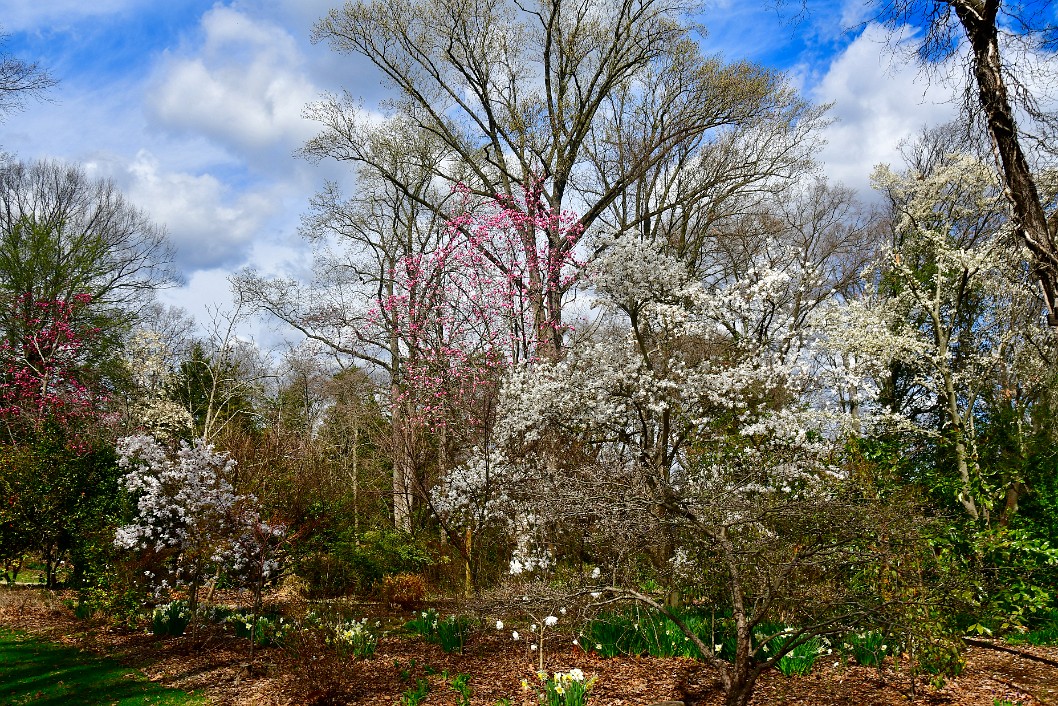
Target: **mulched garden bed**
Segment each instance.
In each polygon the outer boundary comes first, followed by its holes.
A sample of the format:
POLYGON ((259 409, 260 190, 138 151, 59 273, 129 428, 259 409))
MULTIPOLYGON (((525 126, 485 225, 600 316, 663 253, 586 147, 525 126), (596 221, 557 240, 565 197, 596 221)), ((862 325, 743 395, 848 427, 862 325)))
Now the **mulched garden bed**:
MULTIPOLYGON (((473 635, 462 653, 445 654, 440 647, 409 636, 381 638, 374 658, 340 660, 322 643, 301 642, 284 648, 259 649, 251 667, 247 641, 208 627, 183 637, 160 639, 144 632, 112 627, 101 621, 79 621, 57 596, 35 589, 0 589, 0 624, 113 658, 144 671, 151 679, 180 689, 201 691, 215 703, 232 706, 306 704, 393 705, 422 678, 432 687, 423 705, 457 704, 458 696, 445 679, 469 673, 473 705, 492 706, 504 698, 520 706, 537 704, 533 692, 522 691, 522 680, 535 681, 536 654, 527 650, 525 641, 511 642, 510 633, 487 630, 473 635)), ((594 706, 644 705, 666 700, 679 700, 689 705, 718 706, 723 702, 714 669, 684 658, 600 658, 573 645, 571 637, 554 631, 546 641, 546 668, 553 671, 576 667, 599 677, 591 702, 594 706)), ((966 670, 939 689, 919 683, 914 703, 993 706, 998 699, 1029 706, 1058 705, 1058 667, 1025 657, 1030 654, 1058 662, 1058 648, 1019 646, 1014 654, 972 645, 966 651, 966 670)), ((754 705, 883 706, 910 703, 909 678, 889 662, 883 670, 853 666, 822 658, 809 676, 788 678, 774 672, 762 676, 753 701, 754 705)), ((364 612, 392 624, 412 615, 365 604, 364 612)))

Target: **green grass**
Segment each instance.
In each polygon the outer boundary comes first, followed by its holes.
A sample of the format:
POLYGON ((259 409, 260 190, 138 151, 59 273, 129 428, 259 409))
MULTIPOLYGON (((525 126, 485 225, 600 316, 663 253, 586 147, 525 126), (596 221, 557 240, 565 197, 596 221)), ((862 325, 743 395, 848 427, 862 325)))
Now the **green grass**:
POLYGON ((150 682, 141 674, 109 660, 97 658, 74 649, 40 641, 22 634, 0 629, 0 704, 13 706, 27 704, 38 706, 95 705, 136 706, 142 704, 160 704, 177 706, 209 703, 200 697, 150 682))

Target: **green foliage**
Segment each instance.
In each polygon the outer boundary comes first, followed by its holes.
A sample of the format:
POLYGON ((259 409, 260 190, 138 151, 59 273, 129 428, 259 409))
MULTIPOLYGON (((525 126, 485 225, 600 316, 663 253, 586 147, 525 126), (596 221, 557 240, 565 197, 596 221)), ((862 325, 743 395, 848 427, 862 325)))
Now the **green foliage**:
POLYGON ((469 684, 471 677, 467 674, 459 674, 451 679, 450 684, 451 688, 456 691, 459 696, 458 706, 470 706, 470 701, 473 691, 469 684))
POLYGON ((426 698, 430 690, 429 682, 425 679, 419 678, 417 682, 416 686, 408 689, 401 695, 400 706, 419 706, 426 698))
POLYGON ((295 570, 307 583, 310 597, 334 597, 352 593, 367 594, 386 576, 401 574, 417 574, 435 563, 435 558, 424 542, 406 533, 390 530, 373 530, 362 533, 344 533, 332 542, 323 541, 319 550, 307 554, 298 561, 295 570))
POLYGON ((1035 625, 1030 629, 1024 632, 1014 632, 1007 635, 1004 640, 1011 644, 1027 644, 1039 646, 1058 646, 1058 609, 1053 609, 1045 616, 1035 621, 1035 625))
MULTIPOLYGON (((657 657, 689 657, 701 660, 702 656, 696 644, 686 636, 671 619, 653 612, 640 611, 636 609, 625 612, 604 613, 591 620, 585 627, 580 638, 585 649, 592 649, 602 657, 615 657, 621 655, 641 655, 646 654, 657 657)), ((727 630, 724 621, 713 622, 711 618, 691 611, 681 611, 678 618, 707 645, 716 635, 718 644, 722 645, 721 656, 729 657, 734 655, 734 635, 721 634, 727 630)))
POLYGON ((161 686, 148 680, 141 674, 109 660, 94 658, 78 650, 42 642, 27 636, 0 629, 0 680, 3 704, 37 703, 76 706, 95 706, 99 704, 114 704, 120 706, 139 706, 143 704, 178 706, 208 703, 204 698, 161 686))
POLYGON ((883 634, 876 631, 867 631, 865 632, 851 633, 845 636, 842 642, 842 650, 847 654, 851 655, 858 665, 869 667, 877 667, 881 665, 887 655, 895 653, 883 634))
POLYGON ((472 622, 468 617, 452 615, 443 618, 439 616, 436 610, 432 608, 421 612, 405 625, 406 629, 423 637, 426 641, 440 645, 445 652, 461 652, 472 629, 472 622))
POLYGON ((7 500, 0 503, 0 561, 6 561, 33 552, 52 556, 54 565, 60 556, 69 555, 75 566, 73 582, 78 588, 90 574, 102 572, 113 556, 111 530, 120 511, 123 496, 118 483, 119 473, 112 448, 102 445, 84 452, 67 447, 65 430, 49 425, 19 446, 0 446, 0 498, 7 500))
POLYGON ((976 533, 973 549, 983 565, 984 581, 988 596, 986 607, 989 617, 994 618, 1003 629, 1024 625, 1034 615, 1044 611, 1053 604, 1053 570, 1058 564, 1058 549, 1045 539, 1034 537, 1027 530, 996 526, 976 533))
POLYGON ((254 640, 256 644, 262 647, 281 644, 290 626, 281 615, 259 615, 255 623, 252 611, 244 610, 234 612, 226 617, 226 622, 231 624, 237 637, 254 640))
POLYGON ((190 623, 192 616, 187 600, 175 600, 169 603, 158 606, 153 609, 151 619, 152 633, 157 636, 181 636, 190 623))
POLYGON ((796 646, 776 663, 776 668, 785 676, 804 676, 809 673, 823 650, 822 644, 818 638, 813 638, 796 646))

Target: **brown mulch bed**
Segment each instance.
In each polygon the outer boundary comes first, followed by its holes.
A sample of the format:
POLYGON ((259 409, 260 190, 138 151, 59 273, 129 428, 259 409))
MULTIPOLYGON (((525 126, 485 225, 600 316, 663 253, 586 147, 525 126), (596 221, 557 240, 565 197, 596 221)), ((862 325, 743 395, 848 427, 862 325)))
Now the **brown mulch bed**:
MULTIPOLYGON (((57 596, 30 589, 0 591, 0 625, 118 659, 145 672, 151 679, 178 688, 202 692, 215 703, 229 706, 308 704, 355 704, 359 706, 393 706, 418 679, 426 679, 432 687, 424 706, 456 705, 458 697, 445 681, 444 675, 470 674, 474 706, 492 706, 505 697, 520 706, 536 704, 532 692, 522 692, 521 680, 534 680, 537 655, 524 650, 525 642, 511 643, 508 634, 487 631, 472 638, 462 654, 445 654, 438 646, 405 637, 383 637, 373 660, 339 660, 319 645, 299 644, 297 649, 261 649, 250 667, 247 642, 209 629, 177 638, 160 639, 148 634, 76 619, 57 596)), ((594 706, 643 705, 665 700, 680 700, 689 705, 718 706, 723 703, 714 670, 692 660, 643 658, 604 659, 585 652, 557 632, 548 644, 546 668, 556 671, 576 667, 599 677, 592 700, 594 706)), ((938 689, 919 684, 913 703, 993 706, 998 698, 1028 706, 1058 705, 1058 667, 1018 655, 971 645, 966 652, 967 666, 962 675, 938 689)), ((908 677, 889 665, 884 671, 821 661, 810 676, 790 679, 774 672, 761 677, 753 705, 855 706, 907 704, 912 701, 908 677)), ((1015 649, 1052 660, 1058 659, 1058 649, 1026 646, 1015 649)))

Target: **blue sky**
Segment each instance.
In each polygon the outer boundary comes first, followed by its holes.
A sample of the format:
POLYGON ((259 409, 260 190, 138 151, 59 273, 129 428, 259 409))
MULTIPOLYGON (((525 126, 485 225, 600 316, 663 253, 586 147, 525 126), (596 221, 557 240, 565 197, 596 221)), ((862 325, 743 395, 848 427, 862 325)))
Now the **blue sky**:
MULTIPOLYGON (((0 147, 24 159, 52 158, 81 163, 93 174, 112 178, 132 200, 168 229, 188 285, 163 293, 165 302, 182 305, 201 320, 208 304, 228 302, 227 275, 247 265, 275 274, 300 274, 308 268, 308 252, 297 236, 297 226, 311 196, 328 179, 349 180, 348 171, 336 164, 311 164, 293 155, 317 128, 302 117, 302 107, 324 92, 347 89, 370 105, 384 96, 378 76, 367 63, 309 42, 310 27, 336 0, 246 0, 227 2, 132 0, 7 0, 2 18, 8 52, 24 60, 41 62, 61 81, 45 103, 32 103, 0 124, 0 147)), ((798 0, 778 10, 770 1, 708 0, 699 20, 706 28, 702 48, 730 60, 747 59, 788 72, 792 83, 811 101, 833 104, 820 168, 832 179, 866 191, 870 169, 878 162, 895 161, 897 144, 924 127, 953 117, 952 84, 922 79, 917 70, 885 50, 886 34, 875 26, 861 24, 862 3, 849 0, 811 0, 808 14, 797 16, 798 0)))

